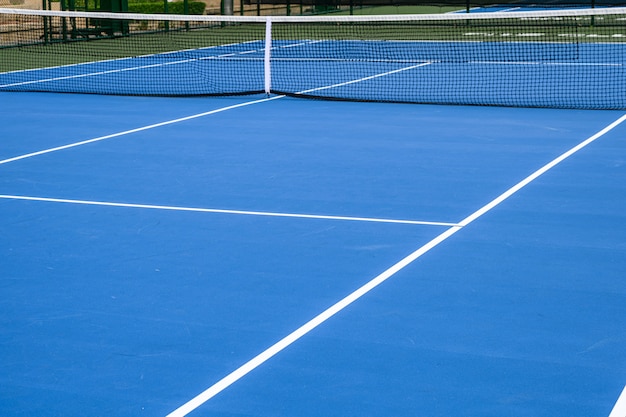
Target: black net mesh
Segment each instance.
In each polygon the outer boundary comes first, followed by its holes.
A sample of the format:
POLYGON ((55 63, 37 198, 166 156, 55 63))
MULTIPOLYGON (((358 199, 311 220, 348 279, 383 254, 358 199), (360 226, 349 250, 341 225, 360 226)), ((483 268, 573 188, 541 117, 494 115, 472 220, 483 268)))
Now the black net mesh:
POLYGON ((499 13, 358 17, 281 17, 265 18, 190 16, 183 17, 46 12, 27 14, 0 12, 0 91, 39 91, 168 96, 244 94, 263 92, 332 99, 399 102, 605 109, 626 109, 626 9, 594 9, 553 12, 499 13))

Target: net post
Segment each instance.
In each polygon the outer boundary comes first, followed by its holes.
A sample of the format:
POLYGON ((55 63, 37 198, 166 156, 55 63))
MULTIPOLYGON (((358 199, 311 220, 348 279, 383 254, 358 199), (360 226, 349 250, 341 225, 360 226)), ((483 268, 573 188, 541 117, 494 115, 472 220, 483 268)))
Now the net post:
POLYGON ((272 23, 270 17, 267 17, 266 21, 265 34, 265 40, 264 63, 264 90, 267 95, 269 95, 271 91, 271 46, 272 42, 271 35, 271 29, 272 23))
POLYGON ((234 14, 234 1, 232 0, 224 0, 220 3, 222 4, 222 15, 229 15, 229 16, 234 14))

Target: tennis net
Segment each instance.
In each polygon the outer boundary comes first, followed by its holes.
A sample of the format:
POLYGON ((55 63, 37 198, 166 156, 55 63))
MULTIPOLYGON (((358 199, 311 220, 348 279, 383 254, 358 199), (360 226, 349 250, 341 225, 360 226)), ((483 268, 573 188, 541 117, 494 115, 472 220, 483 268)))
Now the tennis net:
POLYGON ((536 12, 456 13, 429 15, 371 16, 275 16, 271 17, 151 15, 0 9, 0 91, 34 91, 157 96, 224 95, 263 93, 346 100, 598 109, 626 109, 626 8, 598 8, 594 9, 536 12))

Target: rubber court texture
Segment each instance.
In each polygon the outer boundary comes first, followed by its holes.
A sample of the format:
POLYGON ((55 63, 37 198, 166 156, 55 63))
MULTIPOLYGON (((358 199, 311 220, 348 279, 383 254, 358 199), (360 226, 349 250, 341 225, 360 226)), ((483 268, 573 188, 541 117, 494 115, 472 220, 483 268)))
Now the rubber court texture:
POLYGON ((577 417, 626 415, 626 214, 626 125, 624 112, 329 102, 273 97, 201 98, 150 98, 31 93, 1 93, 0 108, 0 416, 326 416, 522 416, 577 417))

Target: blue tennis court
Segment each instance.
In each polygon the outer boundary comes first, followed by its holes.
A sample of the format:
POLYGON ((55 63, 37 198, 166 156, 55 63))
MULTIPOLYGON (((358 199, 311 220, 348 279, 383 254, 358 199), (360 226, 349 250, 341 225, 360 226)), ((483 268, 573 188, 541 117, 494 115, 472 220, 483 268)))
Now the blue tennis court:
POLYGON ((624 292, 626 180, 624 112, 331 102, 275 97, 203 98, 152 98, 3 92, 1 104, 0 209, 2 214, 0 414, 9 416, 136 415, 279 416, 417 415, 436 416, 621 416, 624 410, 626 301, 624 292))
POLYGON ((622 14, 594 10, 592 17, 564 13, 573 24, 521 14, 517 18, 435 17, 393 23, 333 20, 311 22, 234 19, 231 23, 177 27, 154 16, 113 23, 121 32, 104 36, 102 21, 85 14, 25 16, 4 9, 0 15, 1 36, 16 34, 0 51, 0 416, 183 416, 258 417, 405 416, 626 417, 626 109, 622 14), (335 99, 303 101, 302 96, 335 99))

